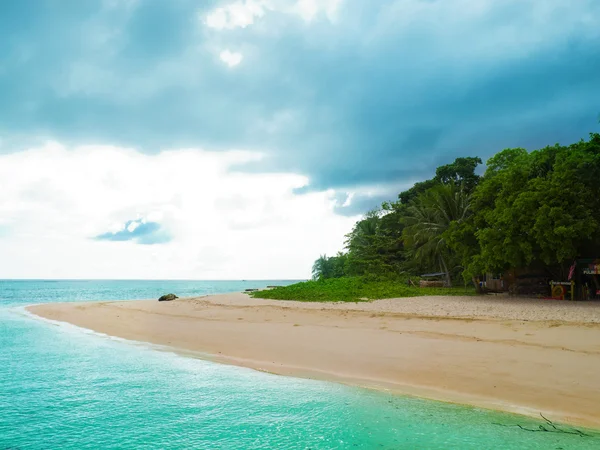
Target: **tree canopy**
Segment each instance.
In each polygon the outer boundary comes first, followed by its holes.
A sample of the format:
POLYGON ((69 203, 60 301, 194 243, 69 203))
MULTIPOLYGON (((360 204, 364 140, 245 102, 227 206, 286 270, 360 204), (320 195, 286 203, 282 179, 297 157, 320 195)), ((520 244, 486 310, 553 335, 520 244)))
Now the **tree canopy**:
POLYGON ((455 227, 459 235, 450 236, 456 250, 465 245, 472 245, 471 252, 463 252, 465 269, 471 273, 480 273, 484 271, 498 271, 512 267, 543 266, 551 270, 564 270, 563 266, 571 264, 574 258, 600 255, 600 134, 593 134, 589 141, 582 141, 569 146, 553 146, 527 153, 524 149, 508 149, 497 154, 488 160, 488 167, 473 195, 473 205, 474 213, 472 223, 468 225, 477 242, 463 239, 465 228, 455 227))
POLYGON ((462 157, 449 164, 438 167, 433 178, 419 182, 399 195, 397 201, 385 203, 359 220, 347 236, 345 251, 331 258, 321 257, 315 264, 315 278, 322 279, 349 276, 369 276, 386 277, 402 274, 418 274, 427 271, 444 272, 455 278, 468 280, 479 274, 533 266, 542 267, 551 272, 563 273, 576 257, 600 257, 600 134, 591 134, 589 139, 567 146, 556 145, 529 152, 521 148, 505 149, 488 159, 483 175, 476 174, 477 168, 483 161, 477 157, 462 157))

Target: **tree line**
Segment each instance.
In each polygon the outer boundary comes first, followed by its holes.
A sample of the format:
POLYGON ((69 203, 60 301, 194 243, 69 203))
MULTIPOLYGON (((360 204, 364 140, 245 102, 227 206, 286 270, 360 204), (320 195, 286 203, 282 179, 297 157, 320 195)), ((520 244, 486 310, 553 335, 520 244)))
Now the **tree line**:
POLYGON ((448 282, 473 281, 479 274, 500 272, 512 268, 541 268, 556 277, 564 277, 575 258, 600 257, 600 134, 592 133, 590 138, 567 146, 554 145, 530 152, 521 148, 504 149, 487 160, 485 172, 480 176, 475 171, 482 161, 479 157, 462 157, 449 164, 438 167, 433 178, 418 183, 398 195, 397 201, 386 202, 360 219, 346 236, 344 251, 330 258, 323 254, 313 264, 313 278, 318 279, 358 276, 385 278, 429 272, 445 273, 448 282))

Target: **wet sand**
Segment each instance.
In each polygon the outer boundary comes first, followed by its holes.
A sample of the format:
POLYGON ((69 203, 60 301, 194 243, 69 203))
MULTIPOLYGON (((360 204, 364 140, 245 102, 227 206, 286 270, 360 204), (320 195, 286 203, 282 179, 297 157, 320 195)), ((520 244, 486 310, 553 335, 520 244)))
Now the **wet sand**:
POLYGON ((277 374, 329 380, 423 397, 531 415, 543 414, 553 420, 600 428, 600 303, 480 297, 425 297, 383 300, 366 303, 309 303, 253 299, 244 294, 227 294, 200 298, 180 299, 171 302, 143 301, 45 304, 28 307, 32 313, 48 319, 63 321, 109 335, 166 346, 187 354, 219 362, 244 366, 277 374))

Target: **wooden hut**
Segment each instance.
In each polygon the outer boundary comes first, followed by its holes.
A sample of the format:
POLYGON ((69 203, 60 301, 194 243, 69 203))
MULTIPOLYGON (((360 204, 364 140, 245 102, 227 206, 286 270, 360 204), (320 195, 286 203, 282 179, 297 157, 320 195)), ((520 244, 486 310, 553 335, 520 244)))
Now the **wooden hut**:
POLYGON ((422 274, 420 278, 426 278, 419 281, 419 287, 449 287, 447 280, 448 278, 447 273, 441 272, 436 273, 422 274))

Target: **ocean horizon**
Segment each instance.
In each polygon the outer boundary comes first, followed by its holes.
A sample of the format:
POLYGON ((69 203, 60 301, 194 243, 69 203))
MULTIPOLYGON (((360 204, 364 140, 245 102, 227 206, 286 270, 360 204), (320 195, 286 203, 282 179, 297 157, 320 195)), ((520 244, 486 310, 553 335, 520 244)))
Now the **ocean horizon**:
POLYGON ((232 280, 210 281, 176 280, 0 280, 0 449, 76 449, 97 448, 142 449, 146 448, 183 449, 344 449, 349 448, 422 449, 508 449, 597 449, 598 439, 565 434, 523 431, 517 425, 535 429, 542 423, 534 418, 374 391, 328 382, 273 375, 245 368, 226 365, 186 356, 147 344, 110 337, 71 325, 39 318, 27 312, 25 306, 38 303, 80 301, 149 299, 170 292, 182 297, 234 292, 276 284, 289 284, 299 280, 232 280))

